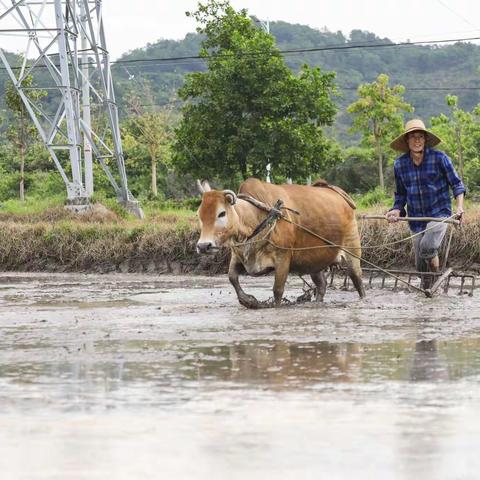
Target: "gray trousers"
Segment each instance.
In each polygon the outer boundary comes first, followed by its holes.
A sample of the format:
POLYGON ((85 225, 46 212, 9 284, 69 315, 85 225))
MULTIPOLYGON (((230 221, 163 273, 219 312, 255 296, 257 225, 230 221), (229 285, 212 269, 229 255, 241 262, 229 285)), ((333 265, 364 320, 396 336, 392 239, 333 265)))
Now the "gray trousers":
POLYGON ((427 265, 427 261, 435 257, 441 244, 447 230, 449 224, 436 222, 428 222, 426 226, 426 230, 423 234, 419 235, 413 239, 414 245, 416 267, 417 271, 428 271, 427 265))

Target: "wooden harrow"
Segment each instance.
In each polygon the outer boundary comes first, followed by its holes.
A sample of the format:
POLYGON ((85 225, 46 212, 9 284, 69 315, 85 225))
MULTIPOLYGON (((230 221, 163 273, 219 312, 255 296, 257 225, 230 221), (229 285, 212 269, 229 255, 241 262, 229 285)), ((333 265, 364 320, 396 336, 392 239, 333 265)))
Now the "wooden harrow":
MULTIPOLYGON (((394 291, 398 291, 403 288, 407 290, 412 290, 409 286, 420 280, 425 273, 416 271, 400 270, 389 270, 389 272, 398 278, 394 278, 384 272, 371 268, 362 268, 365 285, 369 288, 390 288, 394 291), (399 278, 402 278, 406 283, 400 283, 399 278)), ((439 289, 443 285, 443 293, 448 293, 449 289, 458 288, 458 294, 472 296, 476 287, 476 276, 472 274, 467 274, 454 271, 450 267, 443 272, 427 272, 436 279, 431 288, 423 291, 427 297, 432 297, 439 289)), ((350 285, 350 280, 343 267, 338 269, 332 269, 327 275, 327 284, 332 288, 335 284, 335 279, 343 275, 343 281, 342 288, 348 289, 350 285)))
MULTIPOLYGON (((453 228, 450 226, 450 234, 444 251, 442 268, 442 272, 423 272, 403 270, 381 270, 374 268, 363 268, 364 276, 369 288, 378 287, 383 288, 390 286, 394 291, 399 290, 401 286, 409 290, 413 289, 422 291, 428 297, 432 297, 439 289, 443 285, 443 292, 447 293, 450 288, 458 288, 458 294, 466 294, 472 297, 476 284, 476 275, 454 271, 452 268, 446 268, 452 239, 453 228), (410 288, 414 280, 420 280, 423 275, 428 275, 434 279, 432 286, 428 289, 422 289, 417 286, 410 288)), ((421 217, 404 217, 398 218, 398 221, 409 221, 442 222, 457 226, 460 226, 460 221, 453 216, 449 218, 421 217)), ((370 220, 386 220, 386 216, 382 215, 361 215, 360 218, 370 220)), ((344 274, 344 288, 348 288, 349 278, 345 273, 345 269, 341 268, 336 271, 344 274)), ((335 269, 331 269, 328 279, 329 285, 333 286, 334 280, 336 273, 335 269)))

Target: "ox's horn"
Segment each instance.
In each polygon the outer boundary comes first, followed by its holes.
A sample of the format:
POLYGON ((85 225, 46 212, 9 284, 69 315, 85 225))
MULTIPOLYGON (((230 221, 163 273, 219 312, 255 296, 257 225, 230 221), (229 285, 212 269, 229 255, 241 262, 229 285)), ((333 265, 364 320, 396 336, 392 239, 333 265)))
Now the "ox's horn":
POLYGON ((205 193, 206 192, 211 191, 211 188, 207 180, 199 181, 201 180, 197 179, 197 186, 201 194, 205 193))
POLYGON ((234 205, 237 201, 237 197, 235 193, 231 190, 224 190, 223 193, 224 193, 226 198, 231 205, 234 205))

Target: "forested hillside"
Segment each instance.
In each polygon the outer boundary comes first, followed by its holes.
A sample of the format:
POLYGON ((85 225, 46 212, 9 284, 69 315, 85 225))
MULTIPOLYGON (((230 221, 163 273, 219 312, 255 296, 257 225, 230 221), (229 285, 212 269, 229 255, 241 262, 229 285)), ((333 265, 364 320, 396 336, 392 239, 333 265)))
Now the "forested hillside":
MULTIPOLYGON (((380 73, 386 73, 390 78, 391 84, 400 83, 406 87, 405 99, 415 107, 415 115, 428 119, 448 110, 444 100, 447 94, 458 95, 460 107, 469 111, 480 102, 480 79, 478 73, 480 62, 480 46, 468 43, 459 43, 442 46, 394 46, 388 38, 379 38, 373 33, 355 30, 346 36, 341 32, 320 31, 303 25, 295 25, 280 21, 270 23, 270 29, 281 51, 333 47, 333 50, 299 53, 293 52, 285 53, 286 62, 294 71, 298 71, 302 65, 319 66, 325 71, 336 71, 339 96, 337 100, 339 107, 337 122, 343 132, 351 120, 345 112, 345 107, 355 99, 356 89, 360 84, 373 81, 380 73), (369 47, 340 49, 334 47, 350 47, 357 45, 369 47), (375 44, 392 44, 392 47, 374 47, 375 44)), ((151 97, 144 101, 162 105, 176 100, 176 91, 182 85, 185 73, 205 70, 205 62, 201 59, 183 59, 183 57, 196 57, 199 53, 201 36, 191 32, 182 40, 162 40, 124 54, 113 66, 118 100, 122 115, 126 115, 126 97, 132 90, 139 93, 146 79, 152 86, 151 97)), ((0 107, 4 107, 3 96, 6 72, 0 68, 0 107)))
MULTIPOLYGON (((444 98, 448 93, 458 95, 460 108, 471 110, 480 100, 480 81, 477 70, 480 64, 480 47, 469 43, 459 43, 442 46, 394 46, 390 40, 379 38, 375 34, 358 30, 352 31, 348 37, 340 32, 321 31, 302 25, 295 25, 284 22, 271 22, 270 29, 282 51, 287 50, 364 45, 369 48, 336 49, 304 53, 284 53, 287 64, 296 71, 305 63, 314 66, 320 66, 323 71, 336 71, 339 96, 338 101, 339 107, 338 122, 343 128, 351 121, 345 113, 345 107, 355 99, 357 85, 373 81, 381 72, 389 75, 391 84, 400 83, 406 87, 405 99, 415 107, 415 114, 428 120, 431 116, 448 111, 444 98), (375 44, 392 44, 392 47, 374 47, 375 44)), ((121 104, 128 89, 137 89, 143 79, 152 82, 155 103, 163 104, 172 101, 185 73, 204 69, 204 60, 182 60, 178 58, 198 55, 201 38, 196 34, 188 34, 183 41, 161 40, 123 55, 115 66, 116 82, 121 104), (176 58, 170 61, 154 59, 176 58), (147 60, 147 62, 136 62, 136 60, 147 60)))
MULTIPOLYGON (((125 54, 112 64, 117 101, 120 109, 120 125, 130 190, 138 199, 182 199, 190 196, 195 176, 207 175, 223 186, 235 189, 241 179, 253 175, 264 178, 269 170, 274 183, 291 179, 303 183, 310 177, 323 177, 352 193, 372 192, 371 203, 383 198, 393 184, 391 166, 396 153, 388 147, 390 140, 401 132, 404 120, 414 116, 423 118, 444 141, 442 147, 453 159, 471 190, 480 190, 480 84, 478 77, 480 46, 469 43, 423 46, 410 44, 399 46, 372 33, 356 30, 347 35, 281 22, 270 22, 270 30, 276 42, 244 13, 227 9, 222 14, 207 20, 216 27, 217 37, 208 30, 200 30, 206 37, 191 32, 181 41, 161 40, 125 54), (221 54, 217 57, 199 58, 203 40, 206 46, 221 54), (377 114, 375 132, 371 128, 373 113, 377 114), (202 75, 186 75, 193 72, 206 72, 202 75)), ((0 202, 16 197, 24 188, 30 198, 64 197, 65 187, 38 135, 23 130, 26 115, 13 95, 5 95, 7 72, 0 67, 0 105, 3 120, 0 124, 0 202)), ((43 89, 44 111, 56 112, 58 98, 48 86, 50 81, 46 69, 30 81, 43 89)), ((95 193, 110 196, 111 190, 104 174, 95 175, 95 193)), ((61 160, 68 164, 66 154, 61 160)))

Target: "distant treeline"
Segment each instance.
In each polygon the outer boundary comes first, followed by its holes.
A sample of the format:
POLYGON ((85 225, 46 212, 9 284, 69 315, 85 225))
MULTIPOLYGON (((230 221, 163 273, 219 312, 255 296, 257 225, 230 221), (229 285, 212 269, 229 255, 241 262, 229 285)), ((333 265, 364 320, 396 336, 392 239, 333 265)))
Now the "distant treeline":
MULTIPOLYGON (((302 65, 319 66, 325 71, 335 71, 337 76, 339 113, 336 122, 343 133, 351 121, 345 113, 345 107, 355 99, 356 89, 360 84, 374 81, 380 73, 387 73, 392 84, 399 83, 406 87, 405 100, 415 107, 415 115, 426 119, 447 112, 445 94, 458 95, 460 108, 470 110, 480 102, 480 79, 478 73, 480 62, 480 46, 469 43, 458 43, 446 45, 371 47, 376 44, 394 44, 387 38, 381 38, 370 32, 355 29, 347 36, 340 32, 321 31, 307 26, 278 21, 270 23, 270 31, 276 39, 277 46, 281 51, 346 46, 368 46, 368 48, 338 49, 323 51, 285 54, 286 64, 298 72, 302 65)), ((203 36, 191 32, 182 40, 160 40, 122 55, 113 66, 118 101, 122 115, 127 115, 128 111, 126 97, 133 84, 147 80, 151 82, 155 103, 161 105, 175 102, 175 93, 182 84, 186 73, 205 70, 205 61, 193 59, 182 60, 178 58, 197 56, 203 36), (172 58, 179 60, 165 60, 172 58)), ((7 76, 5 71, 0 67, 0 107, 4 108, 4 92, 7 76)))
MULTIPOLYGON (((427 119, 448 111, 444 95, 451 94, 459 96, 459 107, 469 111, 480 102, 480 79, 477 72, 480 62, 480 46, 469 43, 460 43, 438 46, 396 46, 371 48, 376 44, 394 44, 387 38, 381 38, 370 32, 354 30, 347 37, 341 32, 320 31, 307 26, 279 22, 270 22, 270 31, 276 39, 277 47, 281 50, 307 49, 337 46, 367 45, 369 48, 337 49, 307 53, 285 53, 286 64, 298 72, 302 65, 319 66, 325 71, 335 71, 340 96, 338 97, 339 113, 336 121, 344 133, 351 120, 345 113, 345 107, 355 99, 357 87, 361 84, 374 81, 380 73, 385 73, 389 76, 391 84, 401 83, 406 89, 404 99, 415 107, 415 115, 427 119)), ((205 62, 201 60, 152 61, 158 59, 198 56, 202 36, 191 33, 182 40, 161 40, 123 55, 119 60, 128 62, 142 60, 149 62, 120 63, 114 66, 116 83, 122 108, 125 114, 124 97, 131 83, 145 79, 152 83, 157 104, 171 103, 175 91, 182 85, 185 73, 205 70, 205 62)))

